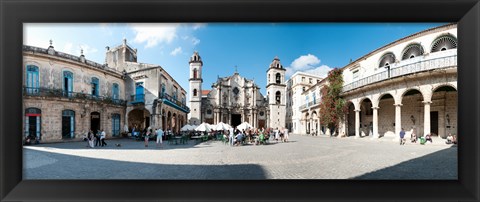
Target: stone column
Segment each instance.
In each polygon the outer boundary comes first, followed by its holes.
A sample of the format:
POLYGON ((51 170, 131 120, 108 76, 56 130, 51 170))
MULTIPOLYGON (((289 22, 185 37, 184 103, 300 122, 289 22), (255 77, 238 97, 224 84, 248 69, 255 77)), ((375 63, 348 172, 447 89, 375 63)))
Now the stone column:
POLYGON ((401 125, 401 108, 402 104, 395 104, 395 136, 394 140, 399 141, 400 138, 399 137, 402 126, 401 125))
POLYGON ((359 138, 360 136, 360 111, 362 110, 354 110, 355 112, 355 138, 359 138))
POLYGON ((378 129, 378 111, 379 107, 372 107, 373 111, 373 138, 379 138, 378 129))
POLYGON ((421 102, 424 103, 424 134, 423 134, 424 136, 431 133, 430 110, 430 104, 433 102, 429 101, 425 101, 421 102))

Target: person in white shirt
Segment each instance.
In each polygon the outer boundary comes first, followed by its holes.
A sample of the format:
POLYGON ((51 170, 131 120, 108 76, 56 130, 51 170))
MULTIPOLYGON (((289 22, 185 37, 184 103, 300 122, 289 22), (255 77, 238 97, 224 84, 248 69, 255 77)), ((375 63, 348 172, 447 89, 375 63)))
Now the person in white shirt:
POLYGON ((234 131, 233 133, 234 129, 232 128, 230 128, 229 131, 229 143, 232 147, 233 146, 234 140, 234 131))
POLYGON ((163 145, 162 139, 164 131, 163 133, 163 130, 160 128, 156 131, 157 135, 156 140, 157 148, 159 143, 162 145, 163 145))
POLYGON ((101 144, 102 147, 107 145, 107 143, 105 141, 106 134, 104 130, 102 128, 101 131, 102 131, 100 136, 101 144))
POLYGON ((274 129, 275 138, 276 142, 278 142, 279 136, 279 131, 277 127, 275 131, 274 129))
POLYGON ((284 142, 288 142, 288 137, 289 139, 288 133, 288 129, 286 128, 284 128, 284 142))

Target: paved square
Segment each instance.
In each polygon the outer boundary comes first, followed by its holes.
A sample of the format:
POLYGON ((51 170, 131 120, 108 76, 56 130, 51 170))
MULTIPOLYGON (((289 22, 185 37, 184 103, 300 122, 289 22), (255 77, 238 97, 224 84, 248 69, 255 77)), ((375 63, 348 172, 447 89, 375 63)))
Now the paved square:
POLYGON ((24 147, 24 179, 184 179, 457 179, 457 147, 439 144, 422 145, 416 144, 408 144, 402 147, 396 142, 388 140, 374 140, 367 138, 354 139, 350 138, 337 138, 290 135, 290 143, 277 143, 270 141, 270 145, 249 145, 233 147, 224 144, 218 141, 209 141, 197 144, 193 140, 187 145, 169 145, 166 141, 163 148, 155 148, 155 142, 150 142, 149 147, 144 147, 143 141, 124 139, 107 140, 108 147, 86 148, 87 142, 79 142, 44 144, 24 147), (116 147, 115 143, 120 143, 122 147, 116 147))

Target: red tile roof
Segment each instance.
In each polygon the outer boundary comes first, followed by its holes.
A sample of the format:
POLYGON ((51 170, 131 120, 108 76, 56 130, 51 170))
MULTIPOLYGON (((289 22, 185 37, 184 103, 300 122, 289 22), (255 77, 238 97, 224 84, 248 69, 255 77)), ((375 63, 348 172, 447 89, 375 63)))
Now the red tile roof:
POLYGON ((208 95, 208 93, 212 90, 202 90, 202 95, 208 95))

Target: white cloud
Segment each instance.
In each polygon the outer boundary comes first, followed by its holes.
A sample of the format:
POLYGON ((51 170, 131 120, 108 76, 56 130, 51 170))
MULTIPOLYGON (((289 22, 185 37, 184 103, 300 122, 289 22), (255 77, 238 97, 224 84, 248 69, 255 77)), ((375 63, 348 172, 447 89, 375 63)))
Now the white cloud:
POLYGON ((160 43, 171 43, 174 39, 178 37, 177 32, 179 24, 130 24, 131 28, 134 30, 135 34, 134 43, 142 43, 147 42, 145 48, 153 47, 160 43))
POLYGON ((321 60, 317 57, 316 56, 311 54, 306 54, 308 55, 303 55, 299 57, 292 62, 289 67, 286 67, 286 76, 289 77, 295 73, 295 72, 300 71, 312 74, 317 75, 323 78, 327 76, 329 71, 333 69, 326 65, 320 65, 321 60))
POLYGON ((200 42, 200 40, 198 38, 194 37, 192 38, 192 42, 194 46, 199 44, 200 42))
POLYGON ((175 56, 181 53, 182 53, 182 48, 180 47, 178 47, 174 49, 170 54, 170 55, 175 56))
POLYGON ((194 23, 192 27, 193 30, 197 30, 206 26, 206 23, 194 23))

